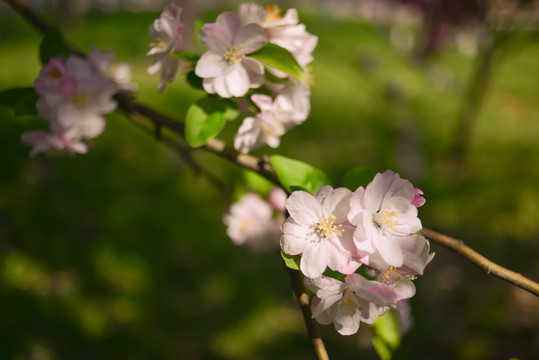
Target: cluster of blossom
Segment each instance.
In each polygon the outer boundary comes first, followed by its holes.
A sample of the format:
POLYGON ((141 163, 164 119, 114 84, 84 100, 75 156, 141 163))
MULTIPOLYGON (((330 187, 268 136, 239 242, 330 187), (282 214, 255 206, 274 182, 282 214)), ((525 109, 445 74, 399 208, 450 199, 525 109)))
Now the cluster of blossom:
POLYGON ((107 52, 102 53, 94 46, 86 59, 73 55, 65 59, 61 57, 52 57, 49 62, 43 66, 38 77, 35 81, 35 91, 39 96, 36 106, 39 115, 50 123, 50 131, 39 130, 22 133, 22 141, 33 147, 31 152, 32 156, 40 152, 55 152, 86 153, 91 145, 89 140, 99 135, 103 132, 106 122, 104 115, 111 112, 116 108, 117 104, 113 97, 117 92, 123 90, 127 91, 134 89, 129 83, 131 79, 130 69, 127 65, 121 64, 117 66, 113 64, 113 53, 107 52))
MULTIPOLYGON (((207 49, 197 62, 194 71, 196 75, 202 79, 203 87, 209 94, 216 94, 222 98, 245 97, 250 90, 265 87, 271 96, 264 93, 253 94, 249 97, 259 110, 251 116, 245 118, 234 139, 235 150, 246 153, 265 144, 275 148, 280 145, 280 137, 287 131, 306 120, 310 112, 310 88, 307 81, 301 81, 265 64, 249 55, 260 49, 269 42, 288 50, 303 69, 307 71, 307 66, 312 60, 312 53, 319 39, 306 31, 304 23, 300 25, 296 9, 289 9, 283 17, 278 6, 269 7, 265 9, 253 3, 242 3, 237 13, 225 11, 218 16, 215 23, 204 24, 200 29, 199 38, 207 49), (271 81, 265 76, 266 70, 272 74, 271 81)), ((163 90, 166 83, 174 81, 180 60, 170 53, 182 50, 183 44, 183 26, 180 20, 181 8, 171 4, 150 26, 149 31, 152 38, 151 49, 147 54, 155 56, 153 64, 147 70, 152 74, 161 69, 161 83, 158 89, 163 90)))
POLYGON ((353 192, 345 188, 322 187, 315 196, 302 191, 293 192, 286 202, 286 209, 290 215, 282 227, 281 248, 284 253, 291 255, 301 255, 300 268, 305 277, 305 285, 315 293, 312 303, 313 317, 323 324, 333 323, 339 334, 348 335, 357 332, 360 322, 372 323, 391 308, 396 308, 397 302, 415 295, 415 287, 411 280, 422 273, 435 254, 429 252, 428 240, 416 233, 423 227, 417 215, 417 207, 423 205, 425 201, 421 196, 422 192, 400 176, 388 170, 378 174, 366 188, 360 187, 353 192), (375 280, 369 280, 355 272, 361 265, 365 265, 376 274, 375 280), (344 282, 322 274, 328 268, 346 275, 344 282))
POLYGON ((236 245, 244 245, 255 252, 278 247, 281 230, 281 226, 284 221, 285 202, 287 197, 286 193, 280 188, 275 188, 269 193, 267 201, 263 200, 257 193, 246 193, 239 201, 232 204, 228 213, 224 216, 223 221, 227 227, 227 234, 236 245))

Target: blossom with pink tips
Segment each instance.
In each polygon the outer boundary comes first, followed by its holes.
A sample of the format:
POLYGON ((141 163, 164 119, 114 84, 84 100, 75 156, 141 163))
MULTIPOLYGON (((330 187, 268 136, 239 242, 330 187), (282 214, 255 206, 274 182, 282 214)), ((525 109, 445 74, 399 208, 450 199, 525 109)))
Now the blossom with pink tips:
POLYGON ((69 96, 53 96, 45 93, 36 103, 36 107, 40 116, 50 121, 52 132, 59 134, 70 132, 75 138, 90 139, 102 133, 107 120, 102 116, 116 109, 117 103, 112 97, 118 90, 118 85, 112 80, 104 77, 95 71, 87 60, 72 55, 66 62, 67 71, 75 80, 75 87, 69 96))
POLYGON ((88 55, 88 61, 91 67, 93 68, 104 77, 112 80, 116 82, 120 90, 130 92, 136 90, 137 86, 131 82, 132 78, 131 69, 129 65, 125 63, 116 64, 114 61, 114 51, 108 51, 100 52, 97 46, 93 45, 88 55))
POLYGON ((88 142, 72 137, 68 134, 57 134, 48 132, 46 131, 39 130, 35 131, 29 131, 22 134, 21 139, 25 144, 32 146, 30 154, 32 157, 41 152, 46 153, 67 151, 71 153, 78 153, 83 154, 87 153, 89 146, 88 142))
POLYGON ((414 187, 415 195, 415 196, 411 203, 416 207, 420 207, 424 205, 426 201, 424 197, 420 196, 423 195, 423 191, 416 187, 414 187))
POLYGON ((290 76, 284 83, 270 84, 269 86, 275 94, 275 102, 280 104, 281 108, 293 112, 291 120, 297 125, 301 124, 302 122, 306 120, 310 112, 311 105, 310 102, 310 96, 311 92, 308 84, 290 76))
MULTIPOLYGON (((239 8, 239 14, 244 24, 257 23, 265 30, 268 41, 284 48, 292 54, 301 67, 305 68, 313 60, 312 53, 318 42, 318 37, 307 32, 304 24, 299 24, 298 14, 296 9, 288 9, 284 16, 281 15, 279 6, 268 7, 265 9, 259 5, 252 3, 242 3, 239 8)), ((287 77, 286 73, 272 69, 272 72, 276 75, 283 78, 287 77)))
POLYGON ((86 153, 89 148, 89 140, 102 133, 106 124, 106 119, 104 115, 110 113, 116 108, 117 104, 113 97, 121 89, 121 84, 106 72, 113 66, 112 59, 112 53, 100 53, 97 48, 93 47, 88 59, 84 59, 77 56, 71 56, 66 60, 59 57, 54 57, 50 59, 49 63, 44 65, 35 84, 35 90, 40 96, 36 103, 36 108, 40 116, 49 122, 50 131, 30 131, 22 135, 22 141, 33 147, 31 152, 32 156, 40 152, 55 152, 86 153))
POLYGON ((377 174, 374 179, 366 188, 360 187, 354 193, 350 202, 350 212, 347 217, 351 223, 357 227, 354 233, 354 240, 360 260, 367 265, 372 266, 373 258, 380 258, 390 266, 399 267, 404 264, 404 251, 405 243, 411 240, 410 235, 420 230, 422 226, 417 214, 417 208, 411 203, 415 196, 413 184, 389 170, 384 173, 377 174))
POLYGON ((257 24, 251 24, 241 27, 241 22, 237 14, 230 12, 224 12, 217 17, 216 23, 204 24, 200 30, 200 40, 209 50, 201 56, 195 67, 195 74, 203 79, 203 87, 210 95, 215 93, 225 98, 244 96, 250 88, 256 88, 261 86, 264 80, 264 69, 263 64, 247 55, 261 48, 267 42, 264 30, 257 24))
POLYGON ((159 18, 155 20, 149 27, 149 34, 152 39, 150 45, 152 47, 146 56, 154 56, 154 60, 147 70, 149 74, 154 74, 161 70, 161 82, 159 86, 159 92, 163 91, 167 83, 172 82, 176 75, 179 65, 179 59, 170 54, 173 52, 182 50, 183 46, 183 25, 180 20, 182 9, 174 4, 172 4, 162 12, 159 18))
POLYGON ((270 192, 268 195, 268 201, 274 210, 278 212, 283 213, 286 211, 285 205, 286 199, 287 201, 288 196, 284 190, 280 187, 274 187, 270 192))
POLYGON ((71 96, 75 89, 76 85, 76 81, 73 76, 69 72, 65 60, 61 57, 52 57, 47 64, 44 65, 41 70, 38 77, 34 83, 36 93, 41 95, 58 96, 71 96))
POLYGON ((273 218, 274 211, 268 202, 264 201, 258 194, 252 193, 246 193, 239 201, 232 204, 228 213, 224 216, 223 221, 227 227, 227 234, 236 245, 246 245, 254 251, 258 251, 269 248, 278 246, 279 241, 280 229, 282 222, 282 218, 273 218))
POLYGON ((305 285, 316 294, 311 303, 313 316, 320 324, 328 324, 333 323, 336 330, 342 335, 351 335, 357 332, 361 322, 372 324, 377 318, 380 312, 379 308, 388 307, 396 308, 397 299, 395 293, 391 287, 380 282, 368 280, 357 274, 348 274, 344 282, 336 279, 324 276, 313 278, 305 278, 305 285))
POLYGON ((343 188, 334 189, 330 186, 323 186, 314 197, 303 191, 296 191, 292 193, 286 202, 286 208, 290 216, 282 226, 281 248, 284 253, 291 255, 297 255, 301 254, 300 269, 305 276, 313 278, 321 275, 329 265, 331 270, 339 271, 349 265, 354 247, 352 236, 354 227, 347 220, 350 199, 352 194, 350 190, 343 188))
POLYGON ((255 94, 250 97, 261 111, 254 116, 245 118, 234 139, 235 150, 245 153, 262 146, 266 144, 273 148, 279 147, 280 142, 280 137, 289 129, 295 125, 293 120, 294 116, 294 112, 288 108, 284 98, 278 98, 274 100, 269 95, 255 94))

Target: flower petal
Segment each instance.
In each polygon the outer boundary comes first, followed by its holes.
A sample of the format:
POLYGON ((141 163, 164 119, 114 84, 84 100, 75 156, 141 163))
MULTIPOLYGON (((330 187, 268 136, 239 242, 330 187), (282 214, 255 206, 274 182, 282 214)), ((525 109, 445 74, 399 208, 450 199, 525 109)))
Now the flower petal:
POLYGON ((259 49, 267 43, 265 31, 257 24, 251 23, 240 29, 236 35, 233 41, 233 45, 240 46, 244 54, 248 54, 253 52, 259 49))
POLYGON ((295 191, 290 195, 285 204, 287 210, 292 218, 299 224, 308 227, 310 227, 317 223, 322 217, 322 209, 320 203, 311 195, 303 191, 295 191))
POLYGON ((195 68, 195 74, 202 78, 208 78, 220 76, 225 70, 228 66, 228 64, 221 54, 210 50, 202 55, 198 61, 195 68))
POLYGON ((302 272, 305 276, 313 278, 321 275, 325 270, 327 266, 329 259, 327 246, 323 241, 312 246, 304 251, 301 260, 300 264, 300 268, 302 272))

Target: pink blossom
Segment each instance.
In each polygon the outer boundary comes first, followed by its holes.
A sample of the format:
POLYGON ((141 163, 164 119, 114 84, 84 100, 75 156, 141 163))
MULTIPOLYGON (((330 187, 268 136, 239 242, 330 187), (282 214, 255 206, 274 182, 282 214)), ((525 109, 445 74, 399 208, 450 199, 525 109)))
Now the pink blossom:
POLYGON ((253 250, 257 251, 272 247, 277 246, 279 241, 280 227, 282 223, 282 219, 273 219, 273 208, 257 194, 251 193, 247 193, 239 201, 232 204, 229 212, 224 216, 223 221, 227 227, 227 234, 236 245, 246 245, 253 250))
POLYGON ((43 66, 34 84, 36 93, 41 95, 58 96, 71 96, 75 89, 76 82, 73 76, 68 73, 68 69, 65 60, 61 57, 52 57, 49 62, 43 66))
POLYGON ((312 278, 320 276, 328 266, 333 270, 337 271, 348 266, 351 260, 351 254, 354 249, 352 237, 353 229, 346 217, 348 213, 351 191, 345 188, 334 189, 330 186, 323 186, 314 197, 303 191, 294 191, 286 202, 286 208, 290 216, 282 226, 281 248, 284 252, 290 255, 302 254, 300 268, 305 275, 312 278))
POLYGON ((310 102, 310 88, 307 83, 301 81, 293 77, 289 77, 284 83, 274 84, 270 84, 270 88, 275 92, 275 102, 280 104, 283 110, 285 109, 293 112, 292 119, 295 124, 300 124, 307 119, 310 112, 311 105, 310 102))
POLYGON ((323 276, 315 278, 305 278, 305 285, 316 294, 311 303, 313 316, 320 324, 328 324, 333 323, 336 330, 342 335, 351 335, 357 332, 361 322, 372 324, 379 315, 379 309, 385 307, 390 307, 395 308, 397 301, 394 291, 388 286, 377 281, 370 281, 357 274, 348 274, 344 282, 329 277, 323 276))
POLYGON ((40 116, 50 121, 53 132, 58 133, 70 132, 77 138, 90 139, 99 135, 104 129, 106 121, 103 115, 112 111, 116 108, 117 104, 112 97, 118 90, 117 84, 113 81, 97 74, 88 61, 72 55, 67 61, 68 72, 76 80, 76 87, 70 96, 52 98, 46 94, 38 100, 36 107, 40 116))
POLYGON ((217 17, 216 23, 204 24, 200 30, 200 40, 209 49, 199 60, 195 68, 195 74, 203 79, 203 87, 209 93, 215 93, 224 98, 244 96, 250 88, 256 88, 261 86, 264 80, 264 67, 260 62, 247 56, 245 56, 261 48, 266 42, 265 32, 258 24, 249 24, 242 28, 239 16, 232 12, 224 12, 217 17))
POLYGON ((128 91, 132 91, 136 90, 137 86, 131 83, 132 77, 130 66, 124 63, 115 64, 114 59, 114 52, 110 51, 102 52, 101 53, 96 45, 92 46, 88 56, 88 61, 91 67, 102 76, 110 79, 116 82, 120 90, 128 91))
POLYGON ((361 187, 354 192, 350 202, 350 212, 348 216, 349 221, 357 227, 354 233, 354 242, 357 248, 359 256, 362 262, 370 266, 373 258, 380 258, 390 266, 399 267, 404 264, 404 255, 403 250, 407 242, 413 241, 410 236, 421 229, 421 222, 417 216, 417 208, 410 203, 415 197, 414 187, 409 181, 401 179, 399 175, 388 170, 382 174, 377 174, 374 179, 365 189, 361 187))
POLYGON ((71 153, 79 153, 83 154, 87 153, 89 147, 89 143, 85 141, 72 137, 71 134, 58 134, 40 130, 36 131, 29 131, 22 134, 21 138, 24 143, 33 147, 30 153, 30 156, 34 156, 38 153, 42 152, 49 153, 53 151, 57 151, 60 152, 66 150, 71 153))
POLYGON ((171 4, 163 12, 149 27, 149 33, 152 39, 150 45, 152 47, 146 56, 154 56, 154 60, 147 70, 149 74, 154 74, 161 70, 161 82, 159 86, 159 91, 163 91, 167 82, 172 82, 176 75, 179 63, 179 59, 169 53, 182 50, 183 46, 183 25, 180 20, 182 9, 175 4, 171 4))
POLYGON ((254 117, 249 117, 245 118, 234 139, 234 143, 236 150, 245 153, 262 146, 266 144, 273 148, 279 147, 280 141, 280 137, 289 129, 294 126, 294 112, 290 110, 284 98, 278 98, 274 101, 269 95, 253 94, 251 98, 261 111, 254 117))
POLYGON ((421 195, 423 195, 423 191, 416 187, 414 187, 415 195, 415 196, 411 203, 416 207, 420 207, 424 205, 426 201, 421 195))
POLYGON ((284 190, 280 187, 274 187, 270 192, 268 196, 268 201, 274 210, 278 212, 283 213, 286 211, 285 204, 286 201, 288 196, 284 190))
MULTIPOLYGON (((383 259, 370 259, 370 263, 373 263, 376 268, 380 270, 376 279, 393 288, 398 301, 408 299, 414 296, 416 291, 413 281, 418 275, 422 275, 425 267, 434 257, 434 253, 429 253, 429 242, 422 235, 413 235, 409 238, 413 241, 407 241, 406 245, 402 248, 404 256, 404 265, 398 268, 385 264, 383 259)), ((384 313, 390 308, 380 308, 380 314, 384 313)))
MULTIPOLYGON (((302 67, 306 67, 312 60, 312 53, 318 42, 318 37, 308 33, 304 24, 298 24, 299 20, 297 10, 295 9, 288 9, 285 15, 281 16, 279 6, 267 7, 266 11, 259 5, 252 3, 242 3, 239 8, 239 14, 244 24, 255 23, 259 24, 266 32, 268 41, 287 49, 295 58, 302 67)), ((273 69, 272 72, 280 77, 288 77, 285 73, 273 69)))

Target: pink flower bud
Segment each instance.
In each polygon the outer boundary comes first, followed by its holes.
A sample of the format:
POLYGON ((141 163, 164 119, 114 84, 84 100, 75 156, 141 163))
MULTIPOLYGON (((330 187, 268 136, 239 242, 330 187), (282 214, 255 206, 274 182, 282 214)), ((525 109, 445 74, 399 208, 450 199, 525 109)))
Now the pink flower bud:
POLYGON ((418 207, 422 206, 425 204, 426 200, 422 197, 419 195, 423 195, 423 191, 416 187, 414 187, 415 195, 415 196, 411 203, 413 206, 418 207))
POLYGON ((268 201, 274 210, 283 213, 285 212, 285 204, 287 197, 287 195, 283 189, 279 187, 274 187, 270 192, 268 196, 268 201))

